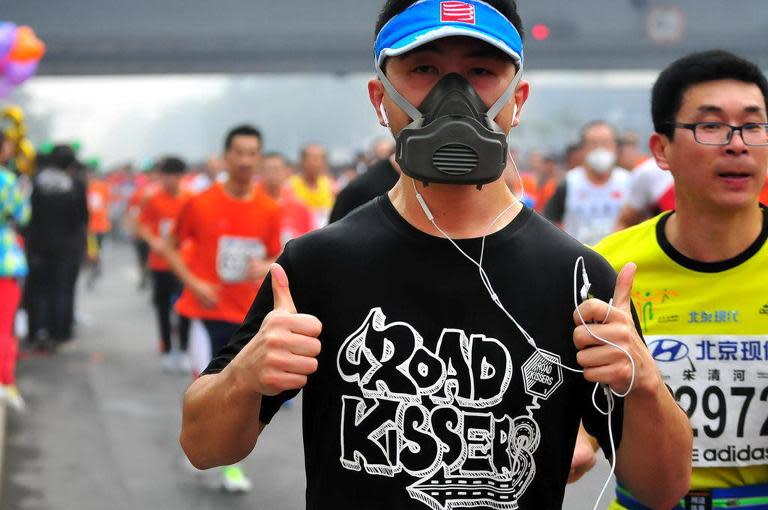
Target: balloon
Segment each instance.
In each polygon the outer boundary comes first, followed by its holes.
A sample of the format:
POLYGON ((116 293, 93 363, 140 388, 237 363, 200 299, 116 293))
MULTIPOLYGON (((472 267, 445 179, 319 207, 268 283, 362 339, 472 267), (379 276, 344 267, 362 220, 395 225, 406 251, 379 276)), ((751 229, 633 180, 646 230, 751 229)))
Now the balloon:
POLYGON ((7 81, 13 85, 18 85, 30 78, 35 72, 38 65, 38 61, 19 62, 11 61, 7 65, 5 71, 5 77, 7 81))
POLYGON ((5 78, 0 78, 0 98, 5 98, 9 96, 15 87, 4 79, 5 78))
POLYGON ((16 24, 9 22, 0 22, 0 60, 7 56, 13 45, 15 38, 16 24))
POLYGON ((25 174, 31 174, 34 170, 36 159, 36 151, 34 146, 29 139, 24 138, 19 141, 15 161, 16 168, 21 172, 25 174))
POLYGON ((27 26, 19 26, 15 32, 15 39, 9 54, 10 60, 20 62, 32 61, 41 59, 45 52, 45 45, 41 40, 37 38, 31 27, 27 26))

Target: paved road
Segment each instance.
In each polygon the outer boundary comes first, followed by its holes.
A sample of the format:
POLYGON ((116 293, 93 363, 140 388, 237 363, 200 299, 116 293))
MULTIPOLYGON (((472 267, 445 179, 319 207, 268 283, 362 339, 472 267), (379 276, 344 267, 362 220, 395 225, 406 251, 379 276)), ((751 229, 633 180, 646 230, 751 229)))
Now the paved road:
MULTIPOLYGON (((81 289, 78 305, 81 319, 75 344, 51 357, 30 357, 19 362, 19 384, 29 408, 23 415, 9 413, 1 510, 48 510, 199 509, 258 510, 301 509, 303 502, 304 482, 300 427, 300 401, 281 411, 263 435, 258 448, 245 462, 246 471, 252 475, 255 490, 245 495, 229 495, 212 488, 218 483, 218 472, 197 473, 185 462, 177 441, 180 419, 181 395, 190 381, 188 376, 162 374, 156 347, 155 325, 148 292, 136 290, 137 276, 130 248, 124 245, 107 244, 105 251, 105 275, 91 292, 81 289)), ((565 510, 590 510, 608 472, 605 461, 583 481, 567 491, 565 510)))

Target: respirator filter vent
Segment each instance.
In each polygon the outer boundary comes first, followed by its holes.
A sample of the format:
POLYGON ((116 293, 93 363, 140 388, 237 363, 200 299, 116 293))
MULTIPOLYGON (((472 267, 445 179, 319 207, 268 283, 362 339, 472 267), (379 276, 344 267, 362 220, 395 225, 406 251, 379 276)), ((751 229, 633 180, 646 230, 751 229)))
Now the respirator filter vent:
POLYGON ((433 164, 436 169, 443 174, 455 176, 465 175, 473 171, 477 168, 479 161, 479 156, 475 150, 465 145, 456 143, 452 143, 443 146, 434 153, 432 159, 433 164))

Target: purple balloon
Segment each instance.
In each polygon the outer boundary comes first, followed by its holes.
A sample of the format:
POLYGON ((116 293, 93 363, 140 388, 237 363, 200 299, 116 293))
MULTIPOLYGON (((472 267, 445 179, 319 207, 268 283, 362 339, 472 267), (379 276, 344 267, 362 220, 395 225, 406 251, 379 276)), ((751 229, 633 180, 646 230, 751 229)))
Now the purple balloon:
POLYGON ((0 78, 0 98, 5 98, 9 96, 13 90, 14 90, 15 86, 11 84, 4 78, 0 78))
POLYGON ((6 56, 12 48, 15 37, 16 25, 11 22, 0 22, 0 59, 6 56))
POLYGON ((38 61, 21 62, 9 61, 6 66, 5 73, 5 77, 8 82, 13 85, 18 85, 25 81, 35 73, 38 65, 38 61))

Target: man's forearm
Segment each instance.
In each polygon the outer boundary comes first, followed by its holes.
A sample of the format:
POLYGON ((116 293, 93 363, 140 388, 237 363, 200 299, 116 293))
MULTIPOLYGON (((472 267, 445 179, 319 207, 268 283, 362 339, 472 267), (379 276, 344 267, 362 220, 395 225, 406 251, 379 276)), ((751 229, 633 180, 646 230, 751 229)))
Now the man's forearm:
POLYGON ((625 400, 622 438, 617 457, 617 477, 636 498, 652 508, 671 508, 689 490, 690 484, 692 445, 692 434, 689 420, 664 385, 659 382, 655 391, 632 392, 625 400))
POLYGON ((202 376, 188 388, 184 399, 182 425, 180 440, 181 446, 192 464, 199 469, 207 469, 213 467, 233 464, 245 458, 253 449, 263 426, 259 419, 261 395, 245 392, 226 369, 219 374, 202 376))
POLYGON ((136 228, 136 234, 142 239, 151 247, 158 247, 161 239, 153 234, 151 230, 145 225, 141 223, 137 223, 136 228))
POLYGON ((175 246, 175 242, 168 239, 164 239, 159 244, 159 251, 170 267, 173 272, 177 276, 184 286, 190 287, 194 285, 196 278, 184 262, 175 246))

